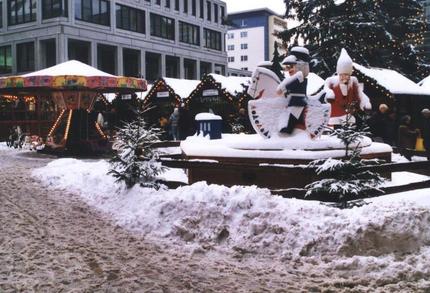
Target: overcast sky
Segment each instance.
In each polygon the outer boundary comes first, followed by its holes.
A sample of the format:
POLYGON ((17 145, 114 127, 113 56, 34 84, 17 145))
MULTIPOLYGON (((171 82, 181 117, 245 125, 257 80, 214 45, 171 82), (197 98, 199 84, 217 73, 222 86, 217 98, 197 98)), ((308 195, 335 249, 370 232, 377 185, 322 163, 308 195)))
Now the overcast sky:
POLYGON ((247 10, 259 8, 268 8, 272 10, 276 13, 282 15, 285 13, 286 8, 285 4, 283 0, 223 0, 227 5, 227 12, 230 13, 247 10))

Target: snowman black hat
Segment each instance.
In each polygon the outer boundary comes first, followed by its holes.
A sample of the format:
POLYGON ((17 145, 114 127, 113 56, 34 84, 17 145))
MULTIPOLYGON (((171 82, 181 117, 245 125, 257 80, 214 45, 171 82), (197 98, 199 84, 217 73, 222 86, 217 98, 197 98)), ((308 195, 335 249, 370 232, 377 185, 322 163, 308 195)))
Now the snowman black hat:
POLYGON ((297 64, 297 62, 304 62, 308 63, 310 60, 309 50, 304 47, 299 46, 295 46, 289 51, 289 55, 283 59, 282 63, 283 65, 292 64, 297 64))

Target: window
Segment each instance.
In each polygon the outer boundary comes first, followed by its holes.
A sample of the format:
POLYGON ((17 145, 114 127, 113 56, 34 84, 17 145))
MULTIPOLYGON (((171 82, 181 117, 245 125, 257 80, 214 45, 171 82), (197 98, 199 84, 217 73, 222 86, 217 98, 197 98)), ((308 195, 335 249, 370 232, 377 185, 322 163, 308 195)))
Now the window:
POLYGON ((11 73, 12 71, 12 57, 11 46, 4 46, 0 47, 0 73, 3 74, 11 73))
POLYGON ((207 20, 210 21, 211 21, 212 12, 211 7, 212 9, 211 2, 209 1, 207 1, 207 20))
POLYGON ((200 45, 200 27, 198 26, 187 23, 180 21, 179 22, 179 31, 180 29, 179 38, 180 42, 182 42, 194 45, 200 45))
POLYGON ((0 1, 0 28, 4 27, 2 26, 3 24, 3 2, 0 1))
POLYGON ((140 60, 141 52, 138 50, 136 50, 124 48, 123 51, 123 74, 124 76, 135 77, 139 77, 140 73, 140 60))
POLYGON ((228 33, 227 35, 227 39, 234 39, 234 33, 228 33))
POLYGON ((200 0, 200 18, 202 18, 203 20, 204 16, 204 0, 200 0))
POLYGON ((221 6, 221 24, 225 24, 225 7, 223 6, 221 6))
POLYGON ((161 4, 161 0, 156 0, 155 3, 155 4, 160 6, 161 4))
POLYGON ((97 68, 105 72, 116 75, 117 48, 115 46, 111 46, 102 44, 97 44, 97 68))
POLYGON ((110 6, 109 1, 105 0, 75 0, 75 19, 102 25, 109 26, 110 24, 110 6))
POLYGON ((15 25, 29 22, 36 21, 36 12, 37 8, 36 6, 37 0, 8 0, 8 25, 15 25))
POLYGON ((188 0, 183 0, 183 6, 184 4, 183 8, 183 12, 185 13, 188 13, 188 0))
POLYGON ((241 49, 243 50, 248 49, 248 44, 246 43, 242 44, 241 45, 241 49))
POLYGON ((116 27, 122 29, 136 32, 141 33, 145 33, 145 11, 137 9, 122 5, 116 3, 116 27))
POLYGON ((228 57, 228 62, 234 62, 235 60, 235 58, 233 57, 228 57))
POLYGON ((234 45, 228 45, 227 48, 228 51, 230 51, 234 50, 234 45))
POLYGON ((214 3, 214 22, 218 23, 218 18, 219 20, 218 13, 218 5, 214 3))
POLYGON ((221 51, 221 33, 219 32, 204 28, 204 39, 205 45, 203 45, 207 48, 221 51))
POLYGON ((242 38, 246 38, 248 36, 248 32, 247 31, 243 31, 240 33, 240 37, 242 38))
POLYGON ((191 12, 192 10, 192 15, 195 16, 196 16, 196 8, 197 10, 196 4, 196 0, 190 0, 192 1, 191 3, 192 7, 191 12))
POLYGON ((246 55, 242 55, 241 57, 241 61, 248 61, 248 56, 246 55))
POLYGON ((179 0, 175 0, 175 10, 178 11, 179 11, 179 7, 180 5, 179 0))
POLYGON ((43 19, 47 19, 56 17, 67 16, 67 6, 68 8, 67 0, 43 0, 42 3, 42 17, 43 19))
POLYGON ((16 46, 17 66, 17 71, 20 72, 30 71, 34 71, 34 66, 35 62, 34 42, 26 42, 28 43, 23 43, 19 44, 16 46))
POLYGON ((166 8, 170 8, 170 0, 165 0, 165 6, 166 8))
POLYGON ((150 16, 150 22, 151 28, 150 26, 151 35, 154 36, 172 40, 174 40, 175 36, 175 32, 174 19, 151 13, 150 16))
POLYGON ((247 71, 248 69, 248 67, 242 67, 241 70, 247 71))

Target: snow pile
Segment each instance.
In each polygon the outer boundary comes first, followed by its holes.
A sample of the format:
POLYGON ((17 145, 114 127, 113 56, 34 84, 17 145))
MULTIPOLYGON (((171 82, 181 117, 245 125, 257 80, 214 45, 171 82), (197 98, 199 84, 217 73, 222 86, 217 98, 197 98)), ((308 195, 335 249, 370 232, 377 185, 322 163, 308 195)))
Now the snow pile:
POLYGON ((404 253, 418 250, 430 244, 430 190, 414 191, 416 199, 420 194, 419 201, 408 200, 403 196, 387 196, 375 199, 369 205, 349 210, 340 210, 321 205, 317 202, 287 199, 271 195, 267 189, 260 189, 254 186, 249 187, 235 186, 230 188, 217 185, 208 185, 202 182, 173 190, 156 190, 134 186, 130 191, 115 182, 114 178, 106 175, 109 165, 106 161, 86 162, 74 159, 59 159, 42 168, 33 171, 33 176, 40 179, 51 188, 63 188, 77 193, 90 205, 108 214, 120 225, 149 237, 164 238, 181 245, 185 244, 196 252, 204 252, 213 249, 231 251, 239 254, 272 255, 285 260, 302 256, 377 256, 397 252, 404 253))

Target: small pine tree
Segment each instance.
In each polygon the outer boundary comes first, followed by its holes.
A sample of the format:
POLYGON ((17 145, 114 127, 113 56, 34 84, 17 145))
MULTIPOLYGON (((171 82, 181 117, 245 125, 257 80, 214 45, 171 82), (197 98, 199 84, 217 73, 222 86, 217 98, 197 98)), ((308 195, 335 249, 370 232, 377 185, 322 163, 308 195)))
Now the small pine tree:
POLYGON ((307 190, 306 195, 308 197, 324 194, 331 196, 333 200, 339 203, 338 207, 344 208, 348 207, 348 201, 363 197, 367 193, 371 191, 382 193, 378 186, 385 180, 378 173, 367 170, 363 170, 363 167, 379 164, 380 160, 365 160, 360 157, 361 148, 359 140, 368 134, 366 126, 363 123, 360 127, 350 122, 352 115, 347 113, 347 118, 339 129, 334 130, 330 135, 335 136, 341 140, 345 147, 345 157, 342 159, 334 159, 330 158, 312 161, 308 166, 316 169, 316 173, 324 178, 306 186, 307 190), (356 144, 356 147, 352 148, 351 144, 356 144))
POLYGON ((283 70, 281 64, 282 60, 282 56, 279 53, 278 48, 278 44, 275 40, 274 44, 274 48, 273 57, 271 61, 272 63, 272 71, 278 76, 280 80, 284 80, 284 76, 282 72, 283 70))
POLYGON ((117 132, 118 140, 116 144, 117 152, 110 161, 111 167, 108 173, 117 178, 117 182, 123 181, 129 189, 138 183, 142 186, 159 189, 160 185, 156 176, 164 170, 160 162, 157 161, 159 157, 159 152, 152 147, 151 144, 160 140, 160 136, 163 132, 157 127, 148 128, 143 117, 143 112, 137 111, 137 119, 131 122, 126 122, 122 128, 117 132))

